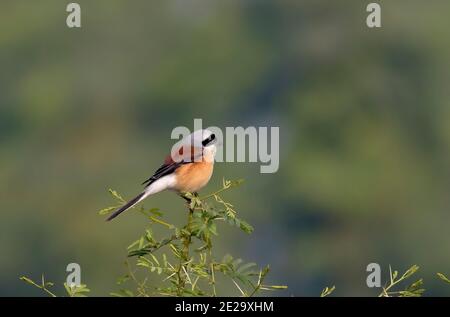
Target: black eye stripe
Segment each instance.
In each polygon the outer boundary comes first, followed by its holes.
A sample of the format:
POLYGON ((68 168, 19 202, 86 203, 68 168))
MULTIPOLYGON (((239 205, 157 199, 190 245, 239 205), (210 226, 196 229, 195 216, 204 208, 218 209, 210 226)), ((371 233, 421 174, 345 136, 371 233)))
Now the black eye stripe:
POLYGON ((202 145, 205 146, 211 142, 215 139, 215 134, 211 134, 208 138, 202 141, 202 145))

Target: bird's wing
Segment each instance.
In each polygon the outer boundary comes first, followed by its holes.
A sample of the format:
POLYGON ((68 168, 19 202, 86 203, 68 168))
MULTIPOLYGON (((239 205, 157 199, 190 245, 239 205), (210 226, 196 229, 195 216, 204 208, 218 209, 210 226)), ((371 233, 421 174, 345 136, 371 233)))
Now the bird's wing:
POLYGON ((163 165, 156 170, 152 176, 142 183, 144 186, 144 183, 147 187, 154 182, 164 176, 171 174, 179 167, 184 164, 188 164, 194 162, 196 158, 202 158, 203 154, 202 149, 194 148, 196 147, 191 147, 187 153, 183 153, 184 151, 184 147, 180 147, 178 151, 178 156, 177 158, 181 160, 178 162, 176 162, 172 159, 171 155, 168 155, 165 160, 163 165))
POLYGON ((152 176, 142 183, 143 184, 147 185, 144 187, 147 187, 157 180, 163 177, 164 176, 171 174, 180 166, 184 164, 183 160, 182 162, 175 162, 165 163, 159 168, 158 168, 152 176))

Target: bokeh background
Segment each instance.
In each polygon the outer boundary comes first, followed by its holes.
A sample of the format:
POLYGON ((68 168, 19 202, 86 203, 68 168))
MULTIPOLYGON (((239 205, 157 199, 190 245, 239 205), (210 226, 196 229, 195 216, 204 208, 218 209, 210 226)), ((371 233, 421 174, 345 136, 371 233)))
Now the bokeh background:
MULTIPOLYGON (((259 174, 259 164, 218 163, 207 192, 219 187, 223 177, 229 179, 246 178, 244 186, 224 195, 256 229, 250 237, 233 228, 219 228, 218 253, 231 253, 248 261, 271 265, 270 282, 289 285, 289 289, 274 295, 295 296, 318 296, 325 286, 337 285, 336 295, 349 296, 376 295, 379 291, 366 288, 366 264, 378 262, 386 275, 389 264, 402 271, 417 263, 429 295, 450 295, 450 287, 434 277, 436 272, 450 273, 450 164, 450 25, 448 1, 382 1, 382 29, 370 29, 365 26, 367 1, 171 1, 79 0, 82 10, 82 29, 68 29, 65 24, 67 1, 53 0, 32 1, 18 0, 0 2, 0 296, 42 294, 19 280, 21 274, 39 280, 41 272, 58 285, 65 280, 67 263, 76 262, 82 266, 82 279, 98 297, 116 289, 115 278, 124 272, 125 247, 147 226, 142 217, 131 211, 109 224, 96 212, 112 203, 106 189, 113 188, 129 198, 141 190, 140 182, 152 173, 173 142, 169 135, 175 126, 193 127, 193 118, 202 118, 205 126, 280 126, 280 170, 274 174, 259 174)), ((171 221, 182 223, 183 202, 171 193, 161 193, 145 203, 145 207, 160 207, 171 221)))

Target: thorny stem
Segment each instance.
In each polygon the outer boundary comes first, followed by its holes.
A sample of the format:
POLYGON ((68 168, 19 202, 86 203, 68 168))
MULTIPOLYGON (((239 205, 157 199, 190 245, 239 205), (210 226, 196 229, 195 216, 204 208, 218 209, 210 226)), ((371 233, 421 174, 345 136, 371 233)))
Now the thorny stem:
POLYGON ((224 187, 220 189, 213 193, 207 195, 200 198, 201 201, 203 201, 209 198, 213 197, 226 190, 230 188, 228 187, 224 187))
POLYGON ((184 248, 183 249, 183 254, 187 262, 189 259, 189 247, 191 243, 191 235, 192 237, 191 227, 193 219, 193 214, 194 210, 191 208, 189 208, 188 218, 188 222, 186 226, 186 230, 188 233, 188 234, 184 236, 183 241, 184 248))
POLYGON ((146 291, 146 287, 145 285, 147 281, 147 278, 145 278, 143 282, 140 282, 136 277, 133 270, 131 268, 128 261, 126 261, 126 266, 128 269, 129 275, 133 281, 137 284, 137 290, 141 296, 148 297, 148 295, 146 291))
POLYGON ((189 262, 189 248, 191 243, 191 239, 192 235, 191 228, 193 220, 193 215, 195 207, 193 208, 189 205, 188 220, 187 224, 185 228, 187 234, 183 233, 182 237, 183 245, 183 251, 182 256, 180 259, 180 263, 177 271, 178 281, 179 282, 178 287, 178 296, 183 296, 184 290, 186 283, 186 277, 188 276, 184 276, 182 271, 187 272, 186 268, 189 262))
POLYGON ((252 297, 254 295, 261 289, 262 285, 263 282, 265 278, 265 273, 263 276, 262 272, 260 272, 258 282, 256 286, 256 288, 255 286, 252 292, 249 296, 250 297, 252 297))
MULTIPOLYGON (((216 289, 215 283, 216 285, 215 277, 214 264, 212 260, 211 261, 211 265, 210 263, 211 271, 211 281, 213 292, 213 296, 215 297, 217 296, 216 289)), ((212 259, 212 255, 211 248, 209 249, 210 257, 212 259)))
POLYGON ((52 297, 57 297, 54 293, 47 289, 45 285, 45 282, 41 283, 44 285, 39 285, 35 283, 35 282, 30 279, 22 277, 21 279, 38 288, 39 288, 45 292, 52 297))
POLYGON ((173 225, 169 224, 168 223, 156 218, 152 216, 149 216, 149 217, 153 222, 158 223, 165 226, 169 229, 172 229, 173 227, 173 225))

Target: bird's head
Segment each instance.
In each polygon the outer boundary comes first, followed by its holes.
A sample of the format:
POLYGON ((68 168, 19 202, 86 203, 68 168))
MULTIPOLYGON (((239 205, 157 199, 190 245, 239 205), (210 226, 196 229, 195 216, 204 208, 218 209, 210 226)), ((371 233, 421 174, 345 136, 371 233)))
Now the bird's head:
POLYGON ((216 135, 212 131, 205 129, 201 129, 203 130, 198 130, 188 135, 180 142, 181 148, 175 152, 175 158, 190 159, 202 161, 203 160, 210 162, 213 162, 217 151, 216 143, 217 139, 216 135))
POLYGON ((213 161, 217 151, 216 143, 217 141, 216 135, 209 130, 205 129, 201 130, 199 130, 193 133, 197 133, 200 135, 201 133, 201 145, 203 149, 203 156, 205 160, 209 161, 213 161))

